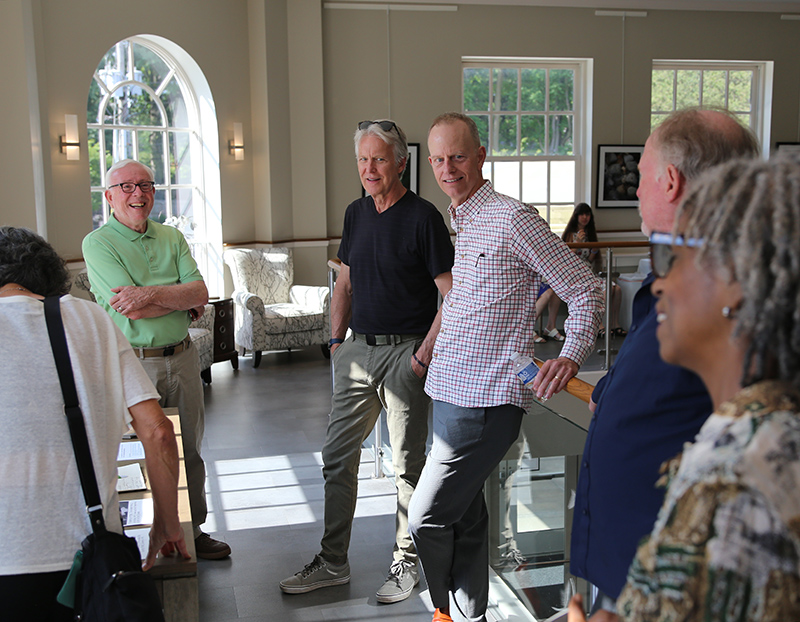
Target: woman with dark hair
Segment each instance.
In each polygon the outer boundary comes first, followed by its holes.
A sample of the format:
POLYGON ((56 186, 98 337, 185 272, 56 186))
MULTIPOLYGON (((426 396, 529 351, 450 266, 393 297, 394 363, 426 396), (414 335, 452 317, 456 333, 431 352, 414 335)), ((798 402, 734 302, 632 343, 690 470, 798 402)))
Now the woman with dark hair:
MULTIPOLYGON (((715 409, 691 444, 663 467, 666 497, 650 536, 641 542, 616 608, 622 620, 653 621, 733 621, 800 620, 800 415, 800 159, 780 156, 771 161, 739 160, 714 168, 696 181, 678 212, 673 232, 652 232, 651 243, 660 354, 664 361, 697 372, 708 389, 715 409)), ((570 605, 570 621, 584 619, 578 599, 570 605)), ((591 620, 612 620, 617 618, 603 611, 591 620)))
MULTIPOLYGON (((63 260, 44 239, 27 229, 0 226, 0 376, 0 513, 2 517, 3 545, 0 549, 0 598, 4 619, 48 622, 73 619, 73 612, 55 601, 82 540, 92 531, 80 483, 64 410, 63 400, 44 317, 43 297, 62 296, 69 290, 69 273, 63 260)), ((166 554, 176 550, 188 557, 177 513, 177 448, 172 426, 157 403, 158 395, 123 335, 98 305, 66 295, 61 298, 61 310, 80 405, 82 410, 107 529, 122 532, 116 488, 118 445, 130 422, 145 447, 147 472, 154 499, 154 516, 145 568, 151 567, 159 550, 166 554)))

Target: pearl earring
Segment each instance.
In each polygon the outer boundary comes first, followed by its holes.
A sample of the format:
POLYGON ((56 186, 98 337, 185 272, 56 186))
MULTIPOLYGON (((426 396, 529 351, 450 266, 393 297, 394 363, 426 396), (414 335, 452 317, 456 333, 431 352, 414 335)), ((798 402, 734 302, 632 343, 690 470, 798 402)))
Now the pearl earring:
POLYGON ((733 309, 732 308, 728 306, 724 306, 722 309, 722 316, 729 319, 733 318, 735 314, 733 309))

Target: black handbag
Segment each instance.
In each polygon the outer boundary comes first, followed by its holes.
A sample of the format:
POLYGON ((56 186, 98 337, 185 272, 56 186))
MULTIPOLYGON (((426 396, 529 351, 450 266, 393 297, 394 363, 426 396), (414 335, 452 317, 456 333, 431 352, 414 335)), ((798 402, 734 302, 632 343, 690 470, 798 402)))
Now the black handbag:
POLYGON ((142 571, 139 551, 134 539, 106 529, 101 502, 82 413, 79 405, 58 297, 49 297, 44 300, 45 318, 64 400, 66 413, 81 484, 93 532, 82 541, 82 561, 77 580, 75 599, 75 619, 84 622, 164 622, 164 617, 161 603, 153 577, 142 571))

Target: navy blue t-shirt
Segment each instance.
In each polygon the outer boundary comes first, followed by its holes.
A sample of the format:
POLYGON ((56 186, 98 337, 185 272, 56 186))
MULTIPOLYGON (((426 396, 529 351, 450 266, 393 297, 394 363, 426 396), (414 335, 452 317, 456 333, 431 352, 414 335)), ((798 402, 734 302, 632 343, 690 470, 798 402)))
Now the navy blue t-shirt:
POLYGON ((655 302, 650 286, 654 279, 650 273, 634 298, 631 328, 613 366, 597 385, 593 394, 597 407, 590 425, 580 467, 571 538, 571 573, 588 580, 610 597, 617 598, 626 581, 628 569, 642 537, 650 533, 664 498, 664 489, 655 487, 661 464, 681 452, 685 442, 692 441, 712 410, 712 403, 704 385, 697 375, 685 369, 665 363, 659 355, 655 302))
POLYGON ((350 268, 350 277, 352 288, 352 317, 350 326, 355 332, 371 334, 424 334, 428 332, 437 312, 437 288, 433 279, 443 273, 451 271, 454 259, 454 249, 444 219, 434 205, 408 190, 398 202, 379 214, 371 197, 365 197, 350 204, 346 210, 341 244, 338 253, 339 259, 350 268))

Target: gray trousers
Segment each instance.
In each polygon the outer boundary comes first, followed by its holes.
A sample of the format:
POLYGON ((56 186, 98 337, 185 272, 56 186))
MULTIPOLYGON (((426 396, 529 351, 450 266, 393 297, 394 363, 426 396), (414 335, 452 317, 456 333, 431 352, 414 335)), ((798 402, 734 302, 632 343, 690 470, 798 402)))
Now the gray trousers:
POLYGON ((177 407, 179 413, 184 460, 194 533, 195 538, 200 534, 200 526, 206 521, 207 511, 205 492, 206 471, 200 452, 204 434, 204 395, 199 366, 199 358, 195 345, 190 343, 189 347, 177 354, 165 357, 142 358, 140 360, 148 376, 155 386, 160 396, 159 402, 162 408, 177 407))
POLYGON ((411 366, 411 357, 422 341, 421 337, 394 345, 371 346, 351 338, 336 349, 333 355, 334 369, 334 393, 326 440, 322 451, 325 486, 324 533, 321 543, 321 555, 335 564, 346 562, 356 504, 361 446, 375 425, 382 408, 386 409, 397 491, 396 538, 393 555, 394 561, 405 560, 416 563, 416 552, 408 532, 408 505, 424 465, 430 403, 430 399, 424 392, 424 381, 415 374, 411 366))
POLYGON ((488 515, 482 489, 485 481, 518 437, 524 410, 512 405, 482 408, 466 408, 439 401, 433 401, 434 442, 409 509, 409 527, 420 558, 434 608, 450 608, 450 592, 454 603, 462 616, 471 622, 484 622, 488 599, 488 515))

